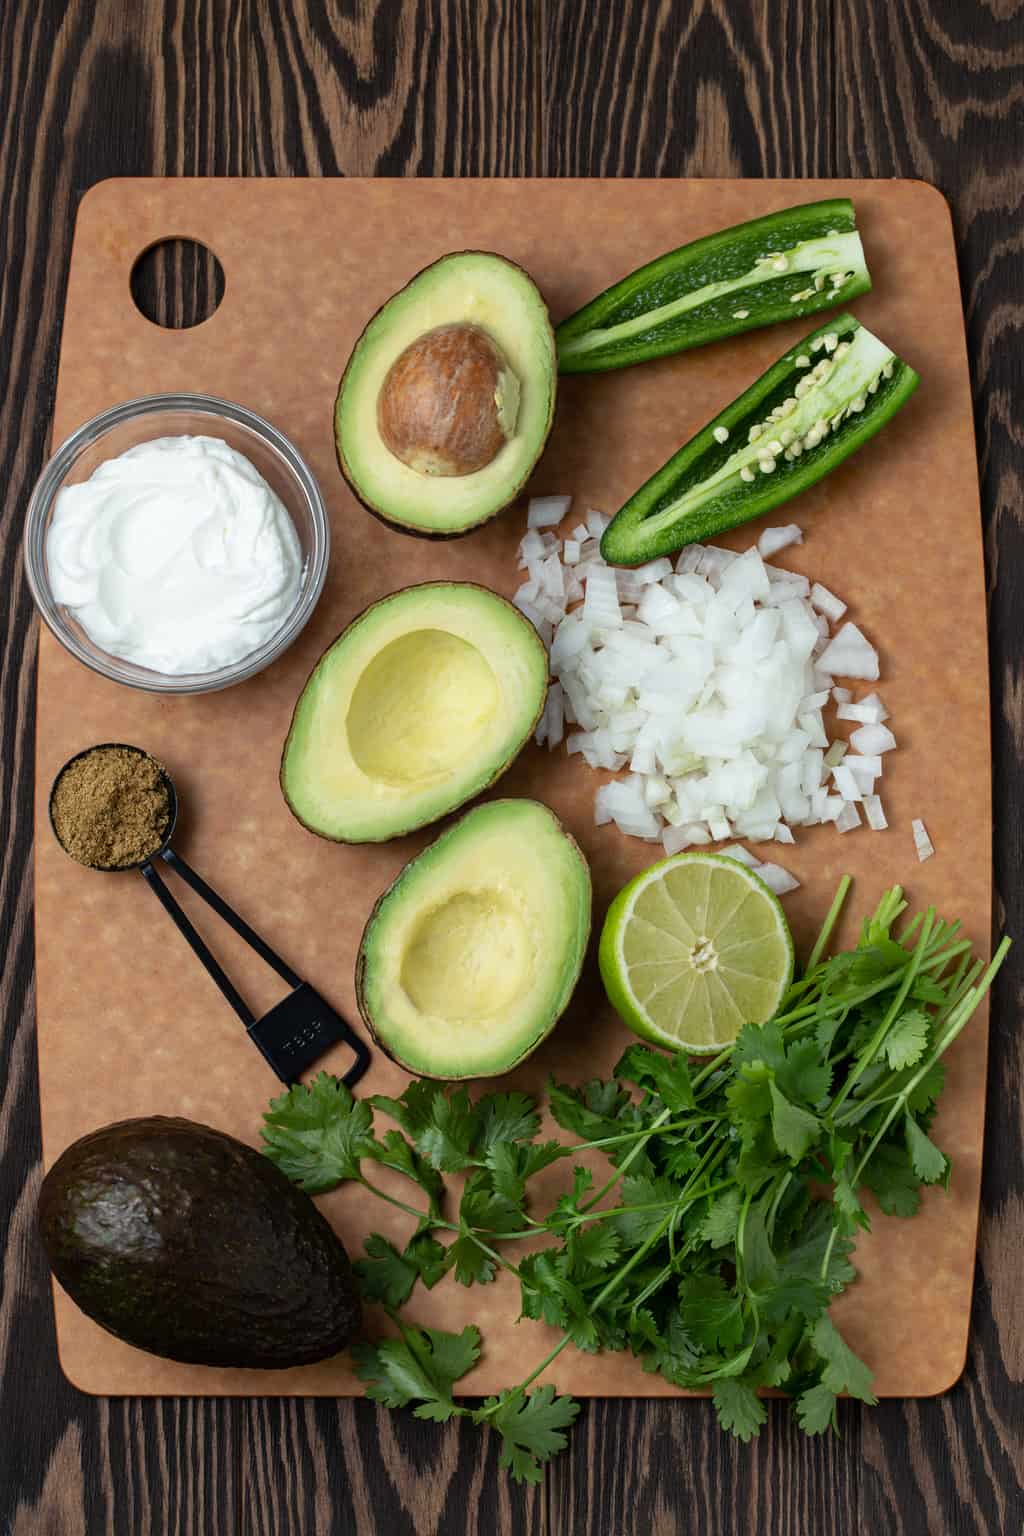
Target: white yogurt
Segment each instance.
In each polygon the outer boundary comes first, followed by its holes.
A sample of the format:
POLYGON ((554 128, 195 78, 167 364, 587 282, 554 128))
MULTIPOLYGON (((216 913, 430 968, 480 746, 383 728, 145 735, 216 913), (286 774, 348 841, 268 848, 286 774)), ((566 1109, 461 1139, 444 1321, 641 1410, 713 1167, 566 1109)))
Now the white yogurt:
POLYGON ((252 463, 222 440, 204 436, 178 436, 145 442, 100 465, 88 481, 63 488, 57 498, 45 550, 53 599, 69 608, 93 641, 107 652, 168 676, 210 672, 235 663, 271 639, 294 609, 301 582, 302 556, 295 528, 284 505, 252 463))

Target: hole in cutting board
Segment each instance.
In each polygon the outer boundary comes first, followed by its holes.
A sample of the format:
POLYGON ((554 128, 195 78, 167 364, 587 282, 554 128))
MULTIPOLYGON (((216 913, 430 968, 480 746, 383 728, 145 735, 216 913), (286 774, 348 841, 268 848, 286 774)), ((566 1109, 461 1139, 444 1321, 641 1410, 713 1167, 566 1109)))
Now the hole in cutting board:
POLYGON ((225 290, 225 273, 217 256, 201 242, 186 238, 169 238, 155 243, 142 252, 131 269, 130 288, 133 301, 145 318, 164 328, 185 329, 201 324, 214 314, 222 301, 225 290))

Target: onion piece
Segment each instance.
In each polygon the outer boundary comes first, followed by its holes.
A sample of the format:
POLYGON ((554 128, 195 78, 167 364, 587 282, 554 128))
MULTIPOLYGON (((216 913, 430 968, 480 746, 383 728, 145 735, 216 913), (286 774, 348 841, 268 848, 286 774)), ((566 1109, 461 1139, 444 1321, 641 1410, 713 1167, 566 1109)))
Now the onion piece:
POLYGON ((923 862, 932 856, 935 850, 924 823, 919 819, 914 819, 911 823, 915 847, 918 855, 919 861, 923 862))
POLYGON ((780 865, 771 862, 767 862, 758 865, 753 872, 762 879, 777 896, 782 896, 800 888, 800 883, 796 878, 780 865))
POLYGON ((869 827, 875 831, 886 830, 888 824, 880 798, 875 794, 865 795, 863 802, 865 814, 869 827))
POLYGON ((817 582, 812 585, 810 593, 810 602, 826 619, 833 623, 838 622, 847 611, 847 604, 837 597, 828 588, 817 582))
POLYGON ((757 547, 762 558, 766 560, 783 549, 792 545, 803 543, 803 532, 799 525, 792 524, 783 526, 765 528, 758 539, 757 547))
POLYGON ((864 725, 851 734, 850 741, 855 750, 866 755, 880 755, 892 750, 897 746, 896 738, 888 727, 883 724, 876 725, 864 725))
POLYGON ((540 529, 557 525, 568 512, 572 502, 572 497, 565 495, 533 498, 529 501, 527 519, 528 529, 540 529))
POLYGON ((870 680, 877 680, 879 676, 879 663, 878 654, 853 622, 846 622, 818 659, 821 669, 833 675, 870 680))
POLYGON ((836 820, 835 824, 838 831, 844 833, 855 829, 862 823, 856 802, 844 802, 843 808, 836 820))

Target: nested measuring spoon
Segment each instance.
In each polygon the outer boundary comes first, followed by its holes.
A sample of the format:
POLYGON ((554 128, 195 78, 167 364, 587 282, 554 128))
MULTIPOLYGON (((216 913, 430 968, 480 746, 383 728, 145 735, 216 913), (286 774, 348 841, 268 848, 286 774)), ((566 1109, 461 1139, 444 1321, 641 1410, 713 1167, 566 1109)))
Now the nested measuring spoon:
POLYGON ((139 871, 242 1023, 271 1068, 284 1083, 292 1084, 333 1044, 342 1039, 353 1051, 355 1060, 341 1079, 350 1087, 362 1077, 370 1063, 370 1051, 362 1039, 308 983, 302 980, 248 924, 170 846, 177 820, 178 800, 174 784, 164 767, 142 749, 122 743, 103 743, 80 752, 66 762, 54 780, 49 799, 50 824, 63 851, 80 863, 86 862, 70 852, 55 820, 54 801, 63 777, 74 764, 94 754, 109 751, 127 752, 153 764, 160 776, 168 798, 167 822, 161 843, 135 862, 112 865, 86 864, 103 872, 139 871), (170 868, 280 976, 292 990, 261 1018, 255 1016, 159 875, 158 863, 170 868))

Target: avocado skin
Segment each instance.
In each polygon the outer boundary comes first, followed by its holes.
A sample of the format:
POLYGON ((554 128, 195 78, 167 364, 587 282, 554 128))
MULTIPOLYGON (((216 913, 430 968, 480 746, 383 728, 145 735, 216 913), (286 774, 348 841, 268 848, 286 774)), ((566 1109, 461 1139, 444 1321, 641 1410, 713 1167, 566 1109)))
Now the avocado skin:
POLYGON ((110 1333, 149 1353, 187 1363, 244 1368, 284 1369, 326 1359, 344 1349, 359 1333, 361 1314, 354 1278, 344 1247, 311 1199, 259 1152, 222 1132, 184 1119, 149 1117, 115 1123, 81 1138, 63 1153, 43 1180, 38 1218, 45 1251, 56 1278, 80 1309, 110 1333))

